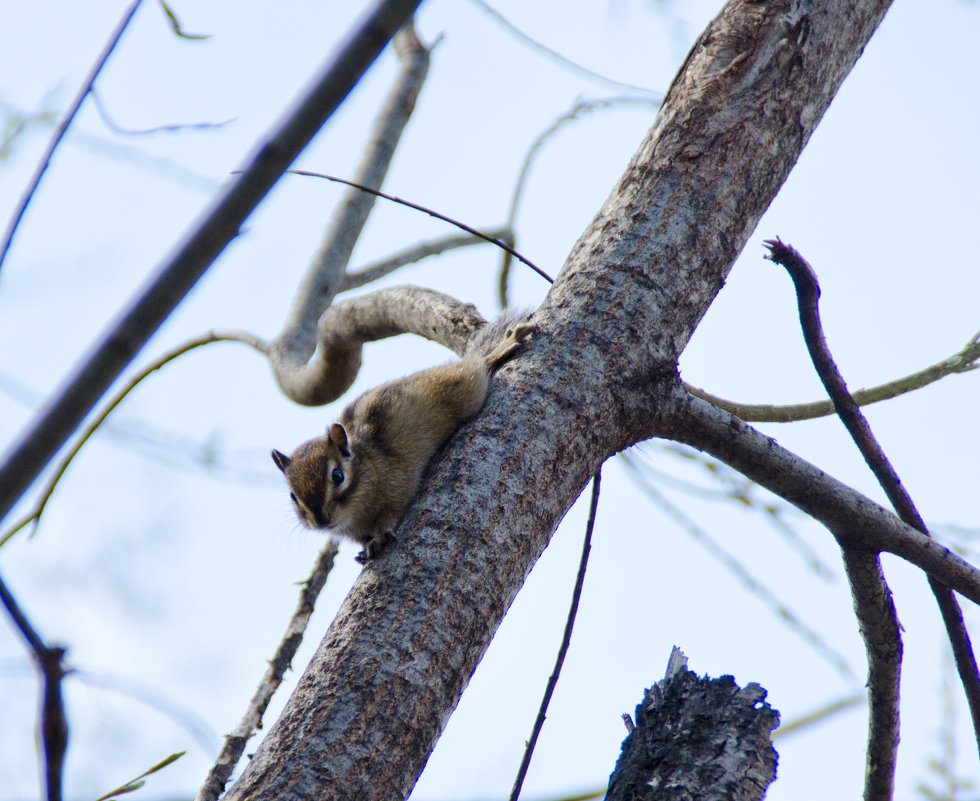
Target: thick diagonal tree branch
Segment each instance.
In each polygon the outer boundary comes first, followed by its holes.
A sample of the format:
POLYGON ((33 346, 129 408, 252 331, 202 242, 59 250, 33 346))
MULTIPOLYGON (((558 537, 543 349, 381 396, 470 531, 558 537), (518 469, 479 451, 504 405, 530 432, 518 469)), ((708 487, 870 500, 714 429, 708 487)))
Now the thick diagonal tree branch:
MULTIPOLYGON (((282 714, 227 797, 231 800, 325 797, 390 799, 406 797, 509 605, 561 519, 606 456, 660 432, 678 436, 681 413, 673 408, 701 402, 706 413, 725 413, 682 392, 676 384, 676 360, 723 283, 732 263, 788 174, 829 103, 888 8, 888 2, 748 2, 732 0, 699 39, 671 89, 656 122, 605 204, 572 250, 547 299, 534 316, 536 333, 523 352, 497 372, 484 410, 450 442, 429 469, 423 491, 397 528, 398 545, 364 570, 345 601, 282 714)), ((872 516, 885 513, 869 501, 858 509, 872 516)), ((902 532, 912 531, 891 516, 902 532)))

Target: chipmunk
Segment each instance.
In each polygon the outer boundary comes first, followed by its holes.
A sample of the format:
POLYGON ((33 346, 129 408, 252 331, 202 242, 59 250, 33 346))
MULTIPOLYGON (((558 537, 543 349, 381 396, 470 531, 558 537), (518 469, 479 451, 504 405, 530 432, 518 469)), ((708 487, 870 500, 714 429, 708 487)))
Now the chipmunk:
POLYGON ((287 478, 292 503, 301 524, 309 528, 330 529, 365 546, 355 559, 362 564, 377 557, 394 538, 392 531, 417 493, 423 473, 433 455, 461 425, 479 412, 487 396, 490 375, 514 354, 532 332, 534 326, 524 323, 508 328, 502 340, 494 346, 486 340, 500 337, 499 330, 487 326, 461 360, 418 372, 369 391, 357 398, 328 429, 326 434, 299 445, 290 457, 274 449, 271 458, 287 478))

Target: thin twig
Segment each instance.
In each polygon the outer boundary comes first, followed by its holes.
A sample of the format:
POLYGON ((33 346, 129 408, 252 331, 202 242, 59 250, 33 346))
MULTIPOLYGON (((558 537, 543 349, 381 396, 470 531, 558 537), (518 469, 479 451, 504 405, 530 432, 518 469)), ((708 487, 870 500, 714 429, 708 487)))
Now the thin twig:
POLYGON ((600 490, 601 468, 593 476, 589 516, 587 522, 582 553, 562 642, 557 655, 555 665, 546 687, 535 723, 525 749, 522 761, 510 795, 510 801, 517 801, 526 775, 536 742, 546 717, 547 710, 568 650, 586 573, 600 490))
MULTIPOLYGON (((576 120, 584 113, 621 104, 637 104, 659 106, 664 98, 661 94, 655 97, 629 97, 597 98, 577 101, 569 110, 560 116, 534 140, 525 155, 511 199, 506 225, 512 236, 510 244, 514 244, 513 233, 515 229, 518 209, 533 161, 546 142, 566 124, 576 120)), ((498 276, 498 301, 502 309, 509 305, 508 294, 510 269, 512 256, 509 252, 504 252, 498 276)))
MULTIPOLYGON (((487 243, 487 239, 468 234, 466 235, 454 235, 421 243, 385 259, 366 266, 354 272, 348 272, 344 277, 340 292, 344 292, 359 288, 380 279, 404 266, 418 262, 431 256, 439 255, 447 251, 487 243)), ((511 241, 509 229, 501 228, 487 231, 487 236, 500 241, 511 241)))
MULTIPOLYGON (((906 523, 929 537, 926 525, 881 447, 874 437, 869 424, 850 394, 826 344, 819 315, 819 286, 814 271, 798 252, 778 239, 764 242, 770 253, 768 258, 786 268, 796 288, 800 317, 806 344, 819 377, 830 395, 838 414, 898 515, 906 523)), ((970 707, 978 749, 980 749, 980 679, 976 661, 958 602, 950 588, 930 576, 929 583, 940 609, 953 651, 961 681, 970 707)))
POLYGON ((291 168, 290 173, 303 176, 319 178, 334 182, 341 183, 390 201, 425 213, 430 216, 448 223, 472 235, 491 243, 502 249, 526 265, 550 283, 554 280, 545 272, 504 242, 454 219, 429 208, 357 183, 352 181, 321 173, 291 168))
MULTIPOLYGON (((728 487, 720 489, 705 487, 654 467, 647 460, 643 460, 643 471, 661 484, 674 487, 693 496, 710 500, 741 504, 755 512, 761 513, 769 524, 804 561, 820 579, 829 580, 836 578, 836 574, 820 557, 817 553, 783 517, 796 509, 782 499, 767 502, 754 496, 757 490, 761 489, 760 485, 712 457, 680 444, 657 442, 657 450, 693 462, 706 471, 711 479, 728 487)), ((633 458, 633 448, 620 454, 622 458, 629 460, 633 458)), ((644 452, 643 448, 635 450, 638 455, 644 452)))
POLYGON ((866 693, 861 691, 826 705, 815 711, 781 724, 772 734, 773 740, 795 734, 834 715, 860 705, 866 701, 866 693))
POLYGON ((19 531, 32 523, 35 532, 43 513, 55 489, 69 466, 88 440, 129 393, 147 377, 178 357, 199 347, 216 342, 233 341, 246 344, 263 354, 267 354, 267 343, 247 332, 213 330, 196 338, 192 339, 161 355, 131 377, 116 393, 98 414, 84 428, 72 446, 63 456, 42 489, 32 509, 0 536, 0 548, 4 545, 19 531))
POLYGON ((98 690, 115 694, 147 706, 168 718, 196 741, 202 752, 210 756, 216 752, 217 736, 206 721, 194 710, 152 685, 131 677, 91 671, 75 667, 71 670, 70 677, 74 682, 80 682, 98 690))
POLYGON ((154 279, 148 288, 135 300, 16 445, 0 469, 0 518, 4 517, 115 380, 233 238, 237 236, 243 223, 370 67, 395 31, 411 16, 420 0, 383 0, 374 6, 287 118, 261 146, 247 168, 224 193, 154 279))
POLYGON ((499 12, 483 0, 474 0, 472 1, 499 23, 504 28, 533 48, 542 52, 555 61, 592 80, 596 80, 609 85, 633 91, 654 93, 654 91, 644 87, 612 79, 583 66, 534 39, 508 20, 499 12))
POLYGON ((68 671, 64 666, 65 648, 47 646, 32 626, 2 579, 0 577, 0 600, 17 628, 27 641, 42 677, 43 685, 39 727, 45 755, 45 768, 44 773, 47 801, 62 801, 62 774, 68 739, 68 725, 64 707, 61 683, 68 671))
MULTIPOLYGON (((960 351, 944 360, 913 374, 872 388, 854 391, 852 397, 859 407, 890 399, 921 388, 952 374, 967 372, 978 368, 980 357, 980 332, 977 332, 960 351)), ((684 387, 691 393, 718 406, 748 422, 793 422, 812 419, 835 414, 833 403, 829 400, 787 405, 745 404, 726 400, 684 382, 684 387)))
POLYGON ((705 530, 662 495, 632 462, 624 458, 630 476, 645 495, 690 536, 694 539, 734 577, 747 591, 753 595, 792 631, 839 672, 848 682, 857 680, 854 672, 844 656, 836 650, 816 631, 807 624, 789 607, 785 604, 767 587, 753 576, 746 567, 714 540, 705 530))
POLYGON ((92 68, 68 111, 59 124, 32 178, 30 185, 22 197, 5 233, 0 250, 0 268, 1 268, 16 231, 26 210, 34 195, 54 153, 92 88, 94 83, 140 5, 141 0, 136 0, 126 10, 92 68))
POLYGON ((121 126, 112 118, 97 91, 93 88, 90 93, 93 104, 99 116, 108 129, 116 134, 124 136, 149 136, 161 133, 175 133, 193 130, 215 130, 231 124, 234 120, 230 119, 220 122, 180 123, 167 124, 144 129, 128 129, 121 126))
POLYGON ((223 791, 228 780, 241 757, 248 740, 262 724, 262 718, 273 695, 280 685, 284 675, 302 641, 306 627, 313 612, 316 600, 333 566, 338 549, 337 539, 331 538, 322 552, 312 574, 304 584, 301 592, 298 606, 287 628, 284 636, 240 723, 226 738, 225 745, 197 796, 196 801, 215 801, 223 791))

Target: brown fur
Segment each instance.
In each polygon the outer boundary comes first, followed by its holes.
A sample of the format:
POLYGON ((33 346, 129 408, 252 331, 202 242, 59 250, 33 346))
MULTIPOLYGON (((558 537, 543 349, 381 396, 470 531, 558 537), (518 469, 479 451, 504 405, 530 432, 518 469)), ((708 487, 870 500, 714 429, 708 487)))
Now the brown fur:
POLYGON ((524 324, 507 331, 505 338, 487 355, 472 353, 451 364, 427 369, 368 391, 347 407, 325 435, 301 444, 290 457, 273 450, 273 460, 285 474, 300 523, 311 528, 331 529, 366 546, 357 559, 362 562, 376 557, 393 538, 392 531, 417 493, 423 472, 434 454, 464 422, 475 416, 485 402, 491 373, 515 352, 533 329, 524 324))

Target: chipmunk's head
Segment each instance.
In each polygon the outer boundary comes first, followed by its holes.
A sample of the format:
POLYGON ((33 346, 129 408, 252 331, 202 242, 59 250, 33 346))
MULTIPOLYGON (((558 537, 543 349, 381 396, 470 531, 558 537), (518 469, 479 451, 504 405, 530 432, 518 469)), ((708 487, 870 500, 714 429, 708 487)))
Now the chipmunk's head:
POLYGON ((289 457, 276 450, 271 451, 273 460, 286 477, 292 503, 301 524, 309 528, 328 529, 344 526, 350 522, 350 515, 345 512, 345 505, 356 485, 353 460, 346 431, 342 425, 335 423, 328 430, 327 435, 304 442, 289 457))

